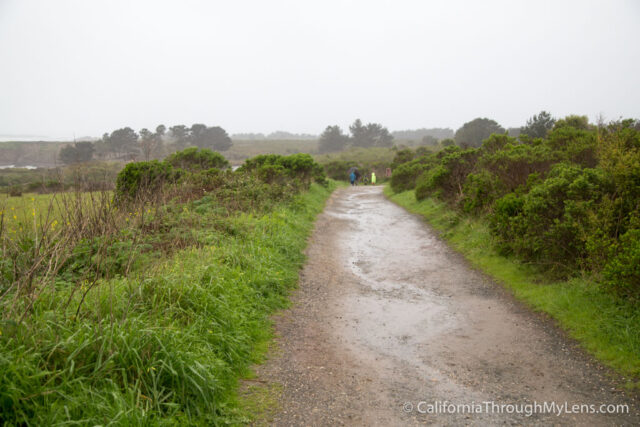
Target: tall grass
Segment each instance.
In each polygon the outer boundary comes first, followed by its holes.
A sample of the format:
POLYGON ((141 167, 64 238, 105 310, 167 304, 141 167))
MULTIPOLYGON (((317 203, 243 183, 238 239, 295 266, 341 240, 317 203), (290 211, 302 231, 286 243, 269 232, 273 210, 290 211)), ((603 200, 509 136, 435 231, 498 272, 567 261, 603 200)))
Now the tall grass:
POLYGON ((310 190, 267 211, 230 215, 222 213, 213 198, 174 206, 172 221, 188 223, 194 240, 185 248, 122 275, 96 278, 96 284, 86 280, 77 291, 65 281, 53 282, 56 292, 44 292, 33 303, 29 317, 23 323, 7 316, 0 322, 0 424, 17 425, 211 425, 246 422, 248 418, 237 407, 235 393, 237 380, 260 355, 258 350, 270 336, 269 313, 287 304, 287 292, 297 283, 298 271, 304 259, 302 251, 316 214, 321 211, 331 189, 313 184, 310 190), (84 310, 76 310, 82 300, 84 310))
POLYGON ((480 219, 456 213, 444 203, 433 198, 428 198, 420 202, 416 200, 414 190, 395 194, 386 186, 385 193, 391 200, 426 219, 457 250, 463 254, 475 266, 492 276, 535 310, 547 313, 552 317, 591 354, 623 375, 629 388, 640 388, 640 312, 630 303, 623 301, 602 289, 588 277, 573 278, 567 281, 550 281, 535 269, 514 259, 499 254, 487 224, 480 219))

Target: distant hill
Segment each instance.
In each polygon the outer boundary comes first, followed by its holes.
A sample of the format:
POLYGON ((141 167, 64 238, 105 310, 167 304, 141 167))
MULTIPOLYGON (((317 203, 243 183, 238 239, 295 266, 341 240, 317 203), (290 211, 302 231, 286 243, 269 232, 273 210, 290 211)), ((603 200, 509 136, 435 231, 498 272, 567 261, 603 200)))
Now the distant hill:
POLYGON ((440 140, 448 138, 453 138, 454 134, 453 130, 449 128, 419 128, 421 129, 409 130, 405 130, 393 131, 392 134, 396 139, 407 140, 414 140, 419 141, 425 136, 431 136, 440 140))
POLYGON ((276 131, 267 135, 260 133, 238 133, 231 135, 232 139, 243 140, 314 140, 318 139, 318 135, 306 134, 300 134, 292 133, 285 131, 276 131))

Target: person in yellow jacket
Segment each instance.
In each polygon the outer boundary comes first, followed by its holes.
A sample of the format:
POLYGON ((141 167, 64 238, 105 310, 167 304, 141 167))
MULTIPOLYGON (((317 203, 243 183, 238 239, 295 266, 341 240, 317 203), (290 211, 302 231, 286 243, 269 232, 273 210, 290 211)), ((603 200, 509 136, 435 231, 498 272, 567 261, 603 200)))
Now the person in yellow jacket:
POLYGON ((376 184, 376 177, 375 172, 372 172, 371 175, 371 184, 374 185, 376 184))

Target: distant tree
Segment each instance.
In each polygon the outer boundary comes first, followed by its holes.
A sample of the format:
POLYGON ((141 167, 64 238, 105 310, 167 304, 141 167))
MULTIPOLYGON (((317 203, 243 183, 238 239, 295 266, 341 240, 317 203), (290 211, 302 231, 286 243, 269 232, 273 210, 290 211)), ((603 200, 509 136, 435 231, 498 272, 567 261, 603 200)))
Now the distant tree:
POLYGON ((438 138, 435 137, 430 135, 426 135, 422 137, 421 141, 422 145, 427 145, 434 146, 438 144, 438 138))
MULTIPOLYGON (((532 138, 542 138, 546 137, 548 131, 549 131, 554 127, 555 121, 551 114, 543 110, 537 115, 532 116, 531 118, 527 120, 526 126, 523 126, 520 130, 520 134, 525 134, 532 138)), ((510 136, 519 136, 517 135, 512 135, 510 132, 510 136)))
POLYGON ((59 157, 61 161, 65 164, 69 164, 87 162, 92 160, 94 152, 94 143, 86 141, 84 142, 77 142, 72 145, 68 145, 64 147, 60 150, 59 157))
POLYGON ((232 145, 232 141, 227 132, 222 128, 217 126, 207 128, 207 136, 211 146, 209 147, 216 151, 225 151, 229 149, 232 145))
POLYGON ((155 135, 162 137, 165 135, 166 131, 166 126, 162 124, 161 124, 156 127, 155 135))
POLYGON ((144 157, 144 161, 149 161, 152 154, 157 146, 158 140, 155 134, 150 131, 146 128, 142 128, 139 133, 140 137, 139 142, 141 151, 144 157))
POLYGON ((137 151, 138 135, 133 129, 126 127, 113 131, 104 142, 107 147, 108 147, 109 151, 115 155, 133 154, 137 151))
POLYGON ((369 124, 366 128, 370 129, 370 133, 374 141, 374 146, 383 147, 392 147, 394 138, 385 126, 384 128, 379 124, 369 124))
POLYGON ((203 124, 195 124, 191 126, 190 141, 191 144, 200 148, 208 148, 217 151, 227 151, 232 145, 232 141, 225 130, 222 128, 217 126, 213 127, 208 127, 203 124))
POLYGON ((365 127, 362 123, 360 119, 356 119, 353 124, 349 127, 351 134, 351 142, 354 147, 371 147, 375 146, 382 147, 391 147, 394 139, 388 129, 377 123, 368 123, 365 127))
POLYGON ((169 135, 174 145, 178 148, 184 148, 189 145, 189 132, 190 134, 189 128, 183 125, 176 125, 169 128, 169 135))
POLYGON ((359 118, 354 121, 354 122, 349 128, 351 135, 351 142, 353 146, 358 147, 365 147, 369 145, 369 141, 367 139, 366 133, 366 129, 359 118))
POLYGON ((190 128, 189 141, 192 146, 196 146, 202 148, 207 147, 207 140, 206 133, 207 127, 205 124, 195 123, 190 128))
POLYGON ((499 125, 496 121, 485 118, 478 118, 466 123, 459 129, 455 132, 455 140, 456 144, 462 147, 480 147, 483 140, 487 138, 494 133, 501 134, 505 132, 505 129, 499 125))
POLYGON ((318 147, 318 151, 322 153, 332 152, 344 150, 348 143, 348 137, 344 134, 342 130, 339 126, 335 125, 336 126, 327 126, 327 127, 320 137, 318 147))
POLYGON ((588 130, 590 127, 587 116, 570 115, 556 121, 553 128, 555 129, 563 127, 572 127, 577 129, 588 130))

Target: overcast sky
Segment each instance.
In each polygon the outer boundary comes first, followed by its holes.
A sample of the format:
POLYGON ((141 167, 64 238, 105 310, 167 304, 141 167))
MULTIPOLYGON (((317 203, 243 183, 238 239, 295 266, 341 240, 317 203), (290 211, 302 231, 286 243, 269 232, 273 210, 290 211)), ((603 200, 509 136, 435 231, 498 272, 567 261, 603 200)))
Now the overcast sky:
POLYGON ((365 122, 379 122, 393 130, 427 127, 457 127, 476 117, 490 117, 506 127, 523 125, 527 118, 545 108, 557 117, 573 113, 586 114, 593 120, 600 112, 608 119, 640 116, 640 1, 440 1, 366 0, 318 1, 76 0, 0 0, 0 134, 24 134, 62 137, 98 135, 127 125, 135 128, 202 122, 221 126, 230 132, 270 132, 277 129, 318 134, 330 123, 347 127, 357 116, 365 122))

